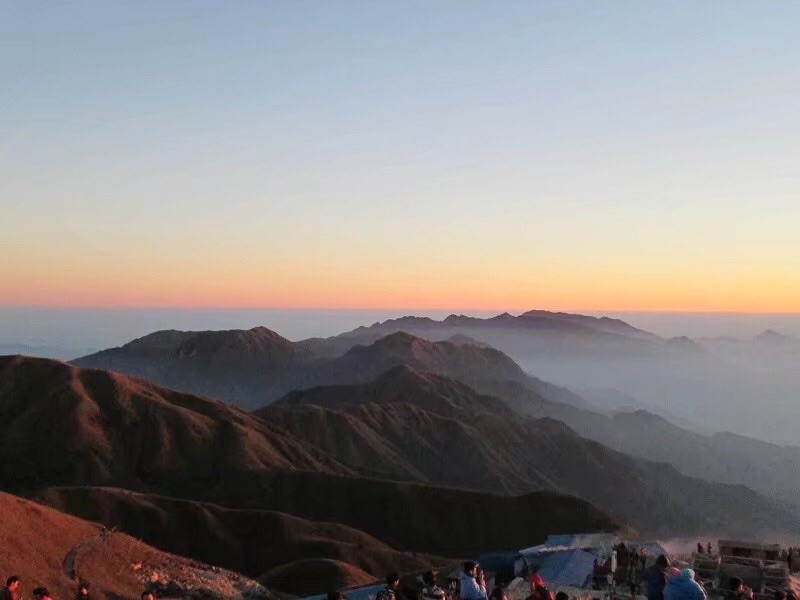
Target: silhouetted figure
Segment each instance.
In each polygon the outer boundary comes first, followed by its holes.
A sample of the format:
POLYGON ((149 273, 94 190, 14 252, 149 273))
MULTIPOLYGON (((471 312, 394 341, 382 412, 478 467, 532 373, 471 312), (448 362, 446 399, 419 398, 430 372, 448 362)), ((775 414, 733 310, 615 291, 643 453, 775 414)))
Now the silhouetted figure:
POLYGON ((554 600, 554 594, 546 587, 544 582, 540 575, 534 574, 529 577, 529 582, 532 594, 525 600, 554 600))
POLYGON ((400 580, 398 573, 392 572, 385 577, 386 587, 377 594, 376 600, 398 600, 398 595, 400 580))
POLYGON ((435 574, 433 571, 429 571, 423 574, 422 579, 423 581, 422 600, 446 600, 447 595, 444 589, 436 585, 435 574))
POLYGON ((149 591, 144 591, 141 595, 141 600, 155 600, 155 596, 153 592, 149 591))
POLYGON ((655 564, 648 568, 645 572, 645 580, 647 584, 647 596, 648 600, 663 600, 663 594, 666 583, 666 570, 670 567, 670 563, 666 556, 660 555, 656 560, 655 564))
POLYGON ((19 591, 20 581, 18 576, 12 576, 7 579, 5 587, 0 592, 0 600, 19 600, 19 591))
POLYGON ((729 580, 729 588, 725 596, 727 600, 753 600, 753 590, 746 586, 741 578, 735 577, 729 580))
POLYGON ((460 600, 488 600, 485 581, 482 570, 480 570, 478 564, 474 562, 469 561, 464 563, 463 570, 459 580, 459 596, 460 600))
POLYGON ((39 587, 33 590, 33 595, 36 600, 51 600, 50 594, 46 587, 39 587))
POLYGON ((647 557, 647 553, 644 547, 642 547, 639 552, 639 557, 641 564, 641 570, 643 574, 644 574, 646 567, 647 557))
POLYGON ((712 553, 712 546, 711 542, 708 542, 707 547, 707 552, 710 556, 712 553))
POLYGON ((556 594, 555 599, 556 600, 569 600, 569 595, 565 592, 561 591, 556 594))
POLYGON ((701 543, 699 541, 697 544, 697 553, 702 555, 703 553, 704 555, 704 549, 701 543))

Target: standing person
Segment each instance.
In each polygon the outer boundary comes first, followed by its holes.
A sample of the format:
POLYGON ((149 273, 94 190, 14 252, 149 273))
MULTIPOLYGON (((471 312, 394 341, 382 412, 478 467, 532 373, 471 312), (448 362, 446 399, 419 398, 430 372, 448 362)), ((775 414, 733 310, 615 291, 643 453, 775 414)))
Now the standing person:
POLYGON ((788 548, 787 559, 787 563, 790 574, 793 572, 793 567, 794 551, 793 547, 788 548))
POLYGON ((20 581, 18 576, 12 576, 7 579, 6 585, 0 592, 0 600, 19 600, 19 591, 20 581))
POLYGON ((485 581, 477 563, 469 561, 464 563, 462 572, 459 582, 459 592, 460 600, 488 600, 485 581))
POLYGON ((422 579, 424 586, 422 592, 422 600, 446 600, 447 595, 444 589, 436 585, 435 578, 435 574, 433 571, 429 571, 423 574, 422 579))
POLYGON ((530 576, 529 578, 529 582, 532 594, 525 600, 554 600, 554 594, 546 587, 544 581, 538 573, 530 576))
POLYGON ((664 600, 707 600, 707 595, 704 588, 700 584, 695 581, 695 572, 691 569, 685 568, 677 574, 673 574, 668 580, 664 589, 664 600))
POLYGON ((697 553, 702 555, 703 553, 704 555, 704 549, 700 541, 697 544, 697 553))
POLYGON ((36 600, 51 600, 49 592, 46 587, 39 587, 33 590, 33 595, 36 600))
POLYGON ((753 590, 746 586, 741 578, 735 577, 729 580, 729 589, 726 593, 726 600, 753 600, 753 590))
POLYGON ((670 567, 670 563, 666 556, 660 555, 656 560, 655 564, 648 568, 645 572, 645 580, 647 584, 647 596, 648 600, 663 600, 663 594, 666 583, 666 570, 670 567))
POLYGON ((708 542, 707 547, 707 552, 710 556, 712 553, 712 546, 711 542, 708 542))
POLYGON ((640 548, 639 556, 641 564, 641 571, 644 577, 644 573, 646 569, 647 556, 647 552, 643 546, 642 548, 640 548))
POLYGON ((395 571, 387 575, 385 579, 386 587, 377 594, 376 600, 398 600, 398 594, 400 581, 400 577, 395 571))

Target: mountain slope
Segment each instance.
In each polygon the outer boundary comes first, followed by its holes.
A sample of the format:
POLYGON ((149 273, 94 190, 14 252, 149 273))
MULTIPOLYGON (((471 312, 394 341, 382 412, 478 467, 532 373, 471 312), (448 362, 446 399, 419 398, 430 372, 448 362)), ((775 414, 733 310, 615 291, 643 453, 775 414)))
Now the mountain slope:
POLYGON ((509 496, 477 491, 371 478, 343 477, 317 473, 295 471, 284 473, 265 473, 244 478, 225 495, 225 505, 241 508, 277 510, 315 521, 335 521, 368 533, 398 550, 457 557, 470 556, 486 551, 526 547, 543 541, 548 534, 558 532, 605 531, 629 531, 623 523, 584 500, 552 492, 535 492, 519 496, 509 496))
POLYGON ((765 496, 796 504, 800 503, 800 447, 778 445, 729 433, 706 434, 698 433, 672 423, 666 419, 645 410, 624 411, 609 415, 573 406, 548 401, 529 389, 514 383, 500 382, 485 386, 487 392, 494 393, 519 413, 534 418, 553 418, 564 422, 582 436, 629 455, 652 461, 670 464, 683 474, 714 482, 747 486, 765 496))
POLYGON ((267 599, 273 597, 256 583, 241 576, 163 552, 121 533, 105 531, 98 525, 5 493, 0 493, 0 544, 4 550, 0 554, 0 570, 4 578, 14 574, 21 578, 21 597, 31 597, 33 588, 46 586, 54 598, 66 598, 76 595, 79 580, 90 581, 93 598, 137 598, 146 587, 162 588, 170 584, 170 589, 186 592, 182 597, 207 598, 209 593, 218 593, 216 597, 239 598, 243 596, 267 599))
POLYGON ((294 391, 271 406, 294 407, 302 405, 311 405, 330 408, 370 402, 381 403, 403 402, 436 412, 437 414, 460 415, 464 413, 491 413, 511 418, 515 415, 504 402, 495 397, 477 395, 473 389, 458 380, 417 369, 401 364, 382 373, 374 379, 363 384, 335 385, 318 387, 303 391, 294 391))
MULTIPOLYGON (((536 490, 552 490, 585 498, 644 531, 657 534, 726 531, 732 534, 800 527, 800 523, 785 508, 742 487, 712 484, 686 477, 667 465, 636 460, 578 436, 560 422, 546 419, 531 421, 508 414, 508 409, 495 413, 479 410, 490 402, 473 391, 471 403, 463 398, 470 388, 440 386, 458 393, 458 402, 423 402, 425 379, 418 377, 422 387, 419 394, 414 394, 410 379, 405 394, 381 397, 381 380, 362 386, 344 386, 295 394, 273 406, 258 411, 254 414, 276 424, 355 470, 394 479, 449 485, 513 494, 536 490), (320 401, 331 409, 313 405, 320 401)), ((557 409, 562 414, 589 415, 575 407, 541 400, 540 409, 557 409)))
MULTIPOLYGON (((213 504, 142 494, 111 488, 49 488, 36 496, 48 505, 129 533, 154 546, 173 552, 187 555, 256 577, 279 567, 310 559, 325 559, 337 561, 369 574, 376 579, 393 570, 401 572, 420 570, 441 566, 450 561, 440 558, 399 552, 373 537, 344 525, 310 521, 279 512, 262 510, 236 510, 213 504)), ((336 581, 326 578, 312 583, 319 587, 314 593, 323 592, 336 581)), ((290 593, 300 593, 305 590, 284 586, 278 590, 290 593)))
POLYGON ((111 370, 142 377, 167 387, 212 398, 228 400, 245 405, 256 401, 263 403, 285 393, 303 381, 304 370, 314 357, 307 351, 263 326, 248 330, 188 332, 182 331, 159 331, 116 348, 106 350, 72 361, 77 366, 111 370))
MULTIPOLYGON (((178 498, 208 502, 233 509, 270 510, 289 513, 315 521, 330 521, 350 525, 405 551, 460 556, 489 547, 499 549, 528 545, 558 531, 615 530, 623 525, 584 501, 551 493, 520 499, 346 475, 355 471, 277 426, 224 404, 166 390, 140 380, 108 372, 80 369, 55 361, 17 357, 0 357, 0 415, 9 430, 0 440, 4 460, 0 466, 0 487, 29 491, 57 486, 115 486, 178 498), (47 440, 36 445, 30 440, 47 440)), ((206 518, 207 511, 198 509, 196 519, 186 523, 186 536, 216 536, 218 524, 234 517, 206 518)), ((134 506, 124 526, 146 527, 136 515, 147 514, 134 506)), ((78 512, 82 504, 63 505, 78 512)))
POLYGON ((79 369, 53 360, 18 357, 0 357, 0 417, 5 427, 0 440, 0 483, 5 489, 22 490, 54 485, 118 485, 138 489, 174 490, 184 494, 218 485, 228 473, 270 469, 302 469, 347 472, 328 458, 277 428, 233 407, 165 389, 140 380, 104 371, 79 369))

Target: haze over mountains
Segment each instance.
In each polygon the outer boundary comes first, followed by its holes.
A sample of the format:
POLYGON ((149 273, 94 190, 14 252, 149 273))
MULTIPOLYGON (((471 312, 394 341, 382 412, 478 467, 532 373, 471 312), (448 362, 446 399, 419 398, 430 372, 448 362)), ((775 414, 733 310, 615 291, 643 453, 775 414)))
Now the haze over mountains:
POLYGON ((487 320, 456 315, 440 320, 411 317, 364 327, 333 337, 292 342, 266 327, 220 331, 160 331, 68 363, 15 356, 0 358, 0 416, 9 428, 1 440, 0 487, 122 530, 166 551, 187 554, 296 591, 299 570, 314 567, 334 578, 362 581, 391 568, 410 570, 440 565, 472 553, 531 545, 550 532, 585 530, 635 530, 645 536, 715 534, 800 537, 798 447, 770 443, 729 433, 710 434, 672 403, 650 411, 648 402, 588 375, 567 387, 541 379, 538 371, 523 369, 511 354, 569 369, 646 365, 671 369, 710 362, 735 370, 727 355, 794 356, 797 339, 770 331, 749 341, 666 339, 614 319, 533 311, 517 317, 505 314, 487 320), (262 534, 287 547, 282 554, 266 552, 262 534), (32 447, 24 441, 43 435, 51 444, 32 447))

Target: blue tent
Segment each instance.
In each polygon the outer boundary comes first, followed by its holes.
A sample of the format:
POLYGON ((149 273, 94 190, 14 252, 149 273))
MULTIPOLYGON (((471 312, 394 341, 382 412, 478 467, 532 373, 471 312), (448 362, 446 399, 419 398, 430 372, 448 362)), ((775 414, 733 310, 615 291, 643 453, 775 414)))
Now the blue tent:
POLYGON ((563 585, 577 587, 584 587, 592 576, 594 571, 595 555, 581 550, 571 550, 567 551, 555 552, 546 557, 539 568, 538 573, 549 586, 563 585))

